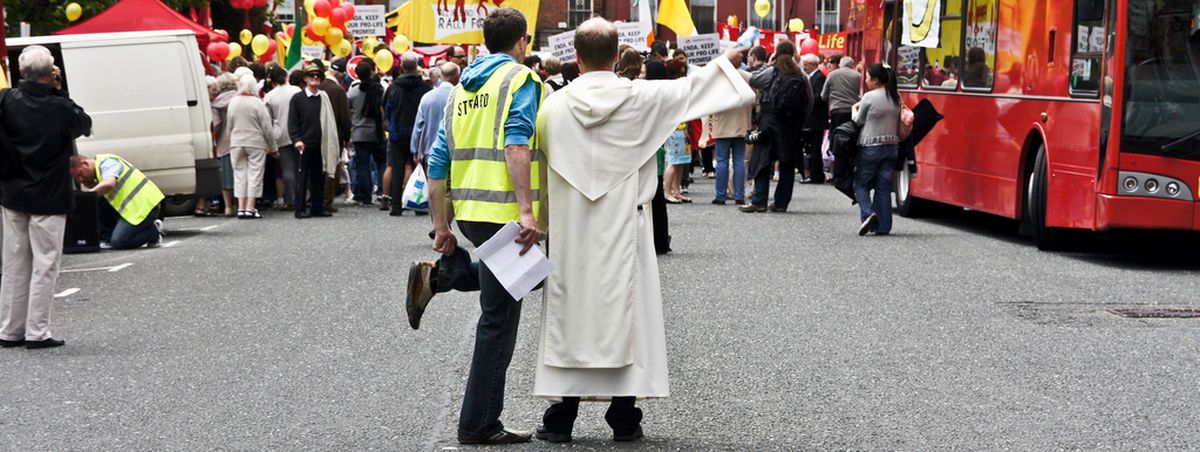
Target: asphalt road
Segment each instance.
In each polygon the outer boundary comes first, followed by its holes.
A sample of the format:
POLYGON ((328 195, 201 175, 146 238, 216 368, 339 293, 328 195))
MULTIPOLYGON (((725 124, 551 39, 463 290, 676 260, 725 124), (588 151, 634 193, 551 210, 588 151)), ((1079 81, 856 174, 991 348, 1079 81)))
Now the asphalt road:
MULTIPOLYGON (((896 219, 893 236, 858 238, 856 211, 830 187, 799 186, 791 213, 743 215, 732 206, 711 206, 712 180, 701 180, 692 188, 697 204, 670 207, 675 253, 660 259, 669 345, 672 398, 644 402, 646 440, 632 445, 615 445, 602 418, 604 405, 585 403, 570 446, 533 443, 513 450, 608 449, 687 450, 935 449, 1193 449, 1199 447, 1200 319, 1126 318, 1112 312, 1124 308, 1200 308, 1200 262, 1193 237, 1090 243, 1083 252, 1045 254, 1018 236, 1013 223, 970 212, 929 220, 896 219)), ((335 218, 298 221, 276 211, 263 221, 182 218, 168 220, 168 248, 67 256, 58 291, 79 290, 56 300, 52 329, 68 346, 52 350, 0 349, 0 450, 432 450, 458 447, 454 437, 478 310, 477 300, 467 293, 435 297, 419 332, 407 327, 402 300, 407 262, 431 257, 427 217, 391 218, 374 209, 345 207, 335 218)), ((503 420, 513 428, 534 429, 547 403, 530 396, 541 293, 526 300, 503 420)))

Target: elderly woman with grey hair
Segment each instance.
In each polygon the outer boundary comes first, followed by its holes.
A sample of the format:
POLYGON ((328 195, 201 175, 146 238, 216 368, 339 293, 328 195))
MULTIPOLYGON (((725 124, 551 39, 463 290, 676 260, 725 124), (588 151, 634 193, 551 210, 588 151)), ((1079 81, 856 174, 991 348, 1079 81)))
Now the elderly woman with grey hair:
POLYGON ((224 73, 217 78, 218 95, 212 100, 214 141, 216 157, 220 160, 220 170, 225 216, 232 217, 235 212, 233 198, 234 180, 232 162, 230 154, 230 143, 227 131, 227 113, 230 102, 237 95, 238 79, 234 74, 224 73))
POLYGON ((261 197, 266 155, 274 146, 274 128, 270 113, 262 100, 257 97, 258 89, 256 78, 250 75, 243 75, 238 80, 237 95, 230 101, 227 113, 226 131, 229 141, 234 170, 234 195, 238 200, 238 210, 237 214, 239 219, 258 219, 263 218, 255 206, 257 198, 261 197))

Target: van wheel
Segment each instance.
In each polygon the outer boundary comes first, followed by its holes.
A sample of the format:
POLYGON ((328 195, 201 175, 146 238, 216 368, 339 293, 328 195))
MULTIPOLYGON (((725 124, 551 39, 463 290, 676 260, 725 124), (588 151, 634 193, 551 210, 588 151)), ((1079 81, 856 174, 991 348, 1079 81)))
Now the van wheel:
POLYGON ((1046 226, 1047 197, 1048 191, 1048 171, 1044 144, 1039 147, 1035 161, 1035 165, 1027 186, 1026 209, 1027 227, 1034 242, 1039 249, 1045 251, 1061 250, 1067 247, 1066 230, 1046 226))
POLYGON ((169 196, 164 199, 161 204, 162 212, 163 216, 183 216, 190 215, 194 212, 195 204, 195 198, 191 196, 169 196))
POLYGON ((950 213, 955 207, 944 204, 920 198, 911 195, 911 190, 913 175, 906 163, 896 174, 893 193, 896 207, 895 212, 902 217, 913 218, 930 217, 950 213))

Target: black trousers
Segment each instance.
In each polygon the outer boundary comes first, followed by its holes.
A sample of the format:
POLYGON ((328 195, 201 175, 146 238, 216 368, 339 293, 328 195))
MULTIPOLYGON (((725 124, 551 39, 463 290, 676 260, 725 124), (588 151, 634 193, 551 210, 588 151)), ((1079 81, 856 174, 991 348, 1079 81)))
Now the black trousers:
POLYGON ((389 196, 392 198, 391 207, 391 211, 398 212, 402 210, 402 205, 401 201, 405 187, 405 168, 414 168, 414 159, 408 145, 410 142, 410 136, 401 136, 399 141, 389 142, 388 149, 392 160, 392 172, 391 185, 388 189, 389 196))
MULTIPOLYGON (((617 435, 627 435, 633 433, 638 428, 643 417, 643 411, 635 406, 636 398, 629 395, 629 397, 613 397, 605 416, 606 421, 617 435)), ((577 416, 580 401, 580 397, 564 397, 562 402, 551 405, 545 412, 543 418, 543 426, 550 431, 556 433, 570 434, 577 416)))
POLYGON ((657 255, 665 254, 671 251, 670 244, 670 237, 668 229, 667 206, 663 186, 663 178, 660 174, 658 181, 656 192, 651 205, 655 248, 657 255))
POLYGON ((806 129, 802 133, 801 137, 804 150, 804 167, 807 171, 811 182, 816 183, 824 183, 825 179, 825 175, 823 167, 823 157, 821 149, 823 143, 825 130, 806 129))
MULTIPOLYGON (((832 170, 833 177, 835 181, 842 177, 852 177, 853 169, 853 162, 849 162, 844 158, 835 155, 832 170)), ((852 120, 852 116, 850 112, 836 112, 830 114, 830 130, 832 131, 841 125, 852 120)))
POLYGON ((294 204, 296 212, 303 212, 306 201, 306 190, 311 202, 310 212, 315 215, 320 214, 324 211, 325 183, 321 149, 316 146, 306 146, 305 150, 300 156, 300 162, 297 166, 297 172, 294 204))
POLYGON ((713 164, 714 160, 714 146, 709 146, 711 147, 702 148, 700 153, 701 155, 703 170, 709 173, 714 173, 715 169, 713 164))

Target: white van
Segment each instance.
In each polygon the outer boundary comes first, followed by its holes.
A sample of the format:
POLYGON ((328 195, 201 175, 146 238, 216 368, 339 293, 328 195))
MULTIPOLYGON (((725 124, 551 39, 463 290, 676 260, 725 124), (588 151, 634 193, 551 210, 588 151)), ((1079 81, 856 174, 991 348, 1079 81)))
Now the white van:
POLYGON ((128 160, 145 173, 167 197, 163 204, 164 215, 190 214, 195 195, 213 195, 219 193, 219 164, 213 157, 212 115, 201 55, 193 31, 180 30, 52 36, 8 39, 9 78, 16 87, 20 78, 16 62, 21 51, 28 45, 39 45, 49 48, 63 74, 64 86, 71 98, 93 118, 92 134, 77 141, 78 152, 83 155, 114 153, 128 160))

